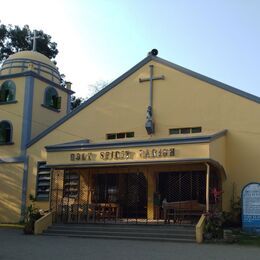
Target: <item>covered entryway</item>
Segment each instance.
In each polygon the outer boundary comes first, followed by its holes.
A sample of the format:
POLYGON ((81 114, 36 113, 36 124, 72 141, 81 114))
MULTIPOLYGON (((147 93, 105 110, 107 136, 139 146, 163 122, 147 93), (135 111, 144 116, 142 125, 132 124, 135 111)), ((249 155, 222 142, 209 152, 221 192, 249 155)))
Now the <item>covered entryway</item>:
POLYGON ((104 204, 104 203, 108 205, 112 203, 117 204, 121 211, 117 213, 121 218, 128 219, 132 218, 135 219, 142 218, 146 218, 147 212, 147 180, 142 172, 137 173, 116 173, 112 174, 100 173, 94 173, 92 179, 93 177, 92 190, 92 202, 98 204, 104 204))
POLYGON ((214 190, 221 191, 221 177, 219 173, 215 171, 212 166, 211 175, 207 177, 207 172, 204 170, 191 170, 159 172, 158 176, 157 189, 159 195, 162 200, 161 203, 163 210, 163 217, 168 223, 172 219, 173 222, 196 222, 200 218, 201 214, 206 212, 215 208, 221 209, 221 198, 215 198, 213 192, 214 190))
POLYGON ((217 168, 212 165, 210 166, 211 172, 207 190, 207 169, 204 163, 199 163, 195 164, 178 164, 133 166, 98 168, 77 168, 61 170, 54 170, 52 173, 52 184, 51 207, 54 214, 54 222, 71 223, 163 223, 167 221, 174 224, 178 218, 187 221, 197 219, 201 214, 207 210, 207 199, 211 207, 221 205, 221 201, 215 201, 211 190, 216 189, 221 190, 221 177, 217 168))
POLYGON ((51 209, 54 214, 54 222, 91 223, 154 223, 173 222, 177 219, 187 219, 187 215, 198 217, 204 212, 208 212, 212 207, 221 207, 221 199, 213 196, 220 193, 222 183, 225 177, 225 130, 210 135, 194 136, 187 138, 166 139, 137 141, 125 143, 120 142, 106 143, 92 143, 80 141, 72 143, 68 143, 46 147, 48 156, 48 167, 52 168, 52 182, 51 209))
POLYGON ((108 223, 121 222, 132 222, 145 221, 147 218, 147 198, 148 192, 147 179, 143 172, 127 172, 126 169, 119 170, 113 170, 118 173, 108 173, 112 169, 101 170, 101 171, 90 169, 71 169, 69 170, 56 170, 52 175, 52 186, 51 207, 55 217, 53 221, 67 223, 95 223, 104 222, 108 223))

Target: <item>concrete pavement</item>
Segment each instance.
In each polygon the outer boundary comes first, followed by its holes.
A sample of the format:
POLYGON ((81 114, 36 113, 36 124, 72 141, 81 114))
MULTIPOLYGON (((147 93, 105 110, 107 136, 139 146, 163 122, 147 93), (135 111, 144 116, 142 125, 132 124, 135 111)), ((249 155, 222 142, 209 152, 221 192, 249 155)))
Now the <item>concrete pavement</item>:
POLYGON ((185 259, 194 260, 198 259, 203 260, 219 259, 221 260, 230 259, 243 260, 241 259, 260 260, 260 247, 241 246, 235 245, 204 244, 200 245, 191 243, 178 243, 158 242, 138 241, 116 240, 89 239, 62 237, 35 236, 29 235, 24 235, 21 230, 9 229, 0 228, 0 260, 40 260, 44 259, 49 260, 73 260, 79 259, 98 260, 100 259, 105 260, 116 259, 125 260, 132 259, 137 260, 167 259, 175 259, 180 260, 185 259))

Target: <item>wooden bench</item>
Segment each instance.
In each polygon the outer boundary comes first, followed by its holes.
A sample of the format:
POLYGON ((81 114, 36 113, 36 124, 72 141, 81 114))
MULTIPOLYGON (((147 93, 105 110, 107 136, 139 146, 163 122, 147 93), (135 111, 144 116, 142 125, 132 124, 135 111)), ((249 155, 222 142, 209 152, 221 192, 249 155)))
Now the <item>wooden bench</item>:
POLYGON ((200 204, 197 200, 186 200, 188 201, 183 201, 171 202, 163 201, 162 205, 164 214, 164 219, 165 223, 169 223, 170 221, 170 216, 173 216, 173 220, 174 222, 183 220, 185 216, 200 216, 205 210, 205 206, 204 204, 200 204))

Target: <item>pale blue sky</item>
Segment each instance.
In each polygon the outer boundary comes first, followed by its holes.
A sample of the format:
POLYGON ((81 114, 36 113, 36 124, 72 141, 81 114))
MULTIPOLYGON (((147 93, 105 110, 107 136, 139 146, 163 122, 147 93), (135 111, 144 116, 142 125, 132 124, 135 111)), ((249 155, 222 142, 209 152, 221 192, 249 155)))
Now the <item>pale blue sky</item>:
POLYGON ((172 62, 260 97, 260 14, 260 0, 163 0, 159 1, 151 0, 92 0, 56 1, 46 0, 38 11, 36 1, 12 1, 12 6, 16 6, 14 12, 5 12, 12 9, 7 3, 1 4, 0 17, 3 23, 19 24, 20 25, 29 24, 32 29, 42 29, 53 37, 58 44, 59 53, 57 57, 59 70, 66 75, 66 79, 72 81, 74 90, 82 97, 89 95, 89 85, 99 80, 112 81, 143 59, 152 48, 158 48, 160 57, 172 62))

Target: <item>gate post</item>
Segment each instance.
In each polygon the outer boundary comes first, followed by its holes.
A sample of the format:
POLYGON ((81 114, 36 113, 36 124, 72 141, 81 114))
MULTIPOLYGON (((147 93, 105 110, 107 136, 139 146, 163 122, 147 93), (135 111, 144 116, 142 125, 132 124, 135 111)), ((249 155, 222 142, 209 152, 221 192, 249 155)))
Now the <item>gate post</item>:
POLYGON ((206 173, 206 211, 208 214, 209 210, 209 187, 210 171, 210 166, 207 162, 206 165, 206 170, 207 168, 206 173))
POLYGON ((53 222, 58 222, 59 218, 62 217, 62 213, 63 193, 63 188, 64 170, 56 169, 52 169, 51 172, 51 184, 50 203, 50 210, 53 214, 53 222))
POLYGON ((148 170, 146 170, 147 182, 148 186, 147 197, 148 195, 147 202, 147 219, 149 220, 153 220, 155 216, 154 207, 154 194, 156 190, 156 179, 154 173, 148 170))

